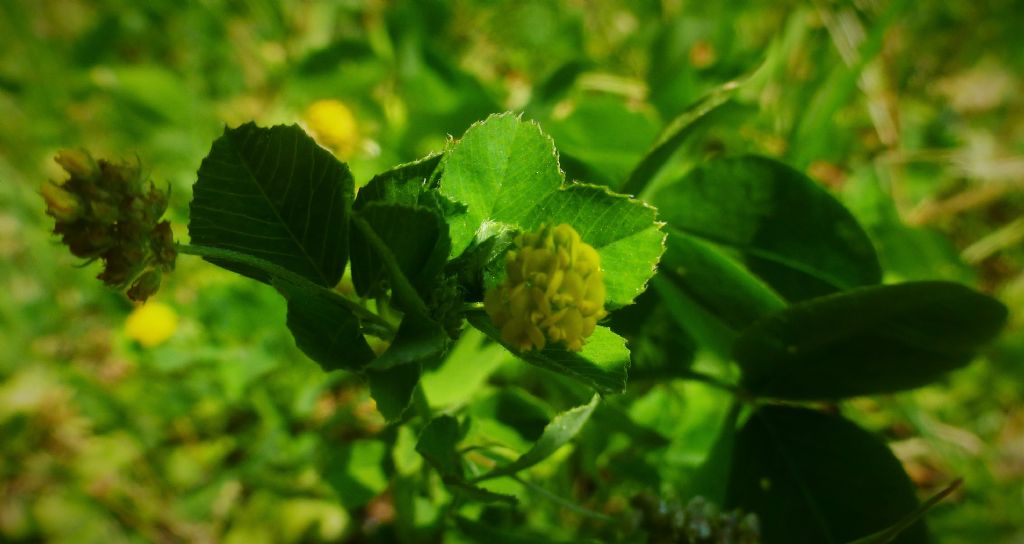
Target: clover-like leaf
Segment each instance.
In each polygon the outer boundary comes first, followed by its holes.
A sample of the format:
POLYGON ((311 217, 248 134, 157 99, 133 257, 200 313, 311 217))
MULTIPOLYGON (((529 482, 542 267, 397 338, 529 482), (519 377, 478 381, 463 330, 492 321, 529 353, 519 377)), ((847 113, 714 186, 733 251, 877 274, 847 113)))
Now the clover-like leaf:
POLYGON ((374 359, 374 354, 362 334, 359 321, 350 308, 334 292, 324 289, 309 289, 299 283, 291 282, 283 278, 275 278, 274 285, 288 301, 287 325, 293 336, 298 347, 326 371, 339 369, 358 370, 374 359))
MULTIPOLYGON (((913 485, 900 463, 884 443, 844 418, 801 408, 766 405, 754 412, 736 436, 731 462, 726 504, 728 508, 738 507, 758 514, 764 544, 804 542, 839 543, 846 542, 893 525, 917 509, 918 503, 913 485)), ((924 523, 917 523, 903 531, 896 543, 915 544, 929 542, 924 523)))
POLYGON ((529 450, 511 463, 498 467, 479 478, 476 481, 514 474, 539 463, 550 456, 577 435, 590 418, 600 400, 600 395, 594 395, 589 403, 568 410, 555 416, 544 429, 541 435, 529 450))
MULTIPOLYGON (((248 123, 233 129, 226 129, 201 164, 190 208, 189 233, 193 244, 235 251, 270 262, 324 287, 333 287, 341 278, 348 256, 348 218, 354 191, 354 182, 348 169, 295 125, 265 128, 248 123)), ((270 284, 271 277, 263 271, 239 262, 206 258, 218 265, 270 284)))
POLYGON ((751 392, 759 395, 791 399, 832 399, 905 390, 932 382, 945 373, 968 363, 984 345, 993 339, 1006 322, 1007 310, 1001 303, 959 284, 948 282, 911 282, 902 284, 868 287, 802 302, 760 319, 741 333, 734 346, 734 356, 743 372, 743 385, 751 392))
POLYGON ((785 298, 796 301, 856 287, 877 284, 882 276, 877 256, 869 238, 848 210, 826 191, 801 173, 775 160, 753 156, 717 160, 704 165, 678 180, 660 186, 651 196, 651 202, 659 208, 661 218, 667 222, 672 233, 681 232, 739 252, 750 270, 785 298))
POLYGON ((492 223, 504 223, 521 230, 535 230, 543 224, 554 225, 565 223, 571 225, 585 241, 598 251, 605 274, 608 310, 627 305, 643 291, 664 249, 664 236, 655 217, 655 210, 641 202, 612 192, 604 187, 566 181, 558 163, 558 158, 552 140, 544 134, 536 123, 523 121, 513 114, 500 114, 472 126, 444 158, 438 192, 446 198, 466 206, 465 211, 450 217, 453 255, 458 255, 472 242, 481 228, 492 223))

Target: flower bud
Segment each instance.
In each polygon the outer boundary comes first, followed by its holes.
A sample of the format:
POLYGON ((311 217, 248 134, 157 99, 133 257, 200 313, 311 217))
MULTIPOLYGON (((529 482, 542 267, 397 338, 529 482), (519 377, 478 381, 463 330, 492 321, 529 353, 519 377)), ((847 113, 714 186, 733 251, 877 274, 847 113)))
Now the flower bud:
POLYGON ((59 221, 70 222, 78 218, 82 211, 82 206, 80 201, 72 194, 57 184, 50 182, 46 182, 41 189, 42 195, 47 206, 47 213, 59 221))
POLYGON ((59 151, 55 159, 55 161, 74 178, 91 179, 95 176, 97 169, 97 165, 87 153, 79 150, 74 150, 67 149, 59 151))
POLYGON ((161 284, 162 274, 159 270, 154 269, 150 269, 137 278, 126 293, 129 299, 136 301, 143 302, 158 291, 161 284))

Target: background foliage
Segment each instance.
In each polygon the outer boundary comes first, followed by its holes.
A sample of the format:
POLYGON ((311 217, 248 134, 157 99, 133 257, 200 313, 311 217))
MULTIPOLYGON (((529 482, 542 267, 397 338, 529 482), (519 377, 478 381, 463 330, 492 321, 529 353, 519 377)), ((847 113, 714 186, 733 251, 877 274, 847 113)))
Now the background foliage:
MULTIPOLYGON (((283 323, 287 305, 274 290, 184 257, 156 300, 174 311, 152 316, 170 330, 168 339, 138 338, 127 320, 133 309, 121 295, 96 288, 96 265, 81 267, 53 241, 37 190, 42 180, 62 178, 51 158, 60 147, 86 147, 101 156, 139 158, 152 177, 172 187, 170 218, 183 239, 197 167, 223 129, 253 119, 263 126, 296 122, 317 99, 341 99, 353 113, 355 146, 340 146, 359 186, 377 172, 437 150, 491 112, 520 110, 554 138, 566 176, 637 193, 633 172, 661 172, 645 192, 666 219, 687 208, 677 175, 701 162, 700 176, 712 180, 716 169, 755 167, 710 161, 747 152, 779 158, 843 201, 878 250, 880 267, 861 270, 846 263, 817 262, 845 287, 885 280, 956 280, 995 295, 1012 310, 1009 328, 980 361, 918 391, 844 401, 842 413, 887 441, 923 497, 961 475, 967 484, 927 516, 939 542, 1016 542, 1024 539, 1022 361, 1024 120, 1019 90, 1024 59, 1018 31, 1023 16, 1012 2, 745 3, 500 1, 408 2, 129 2, 102 0, 0 3, 0 290, 8 295, 0 306, 0 539, 72 541, 377 541, 433 539, 449 489, 436 482, 416 490, 423 456, 444 467, 444 452, 425 451, 412 429, 387 427, 358 378, 324 373, 298 350, 283 323), (717 92, 743 96, 674 131, 671 123, 696 100, 738 78, 745 84, 717 92)), ((656 313, 637 347, 628 394, 600 405, 574 443, 534 467, 525 480, 494 479, 491 492, 518 496, 519 510, 484 509, 477 519, 542 528, 547 539, 610 538, 643 523, 643 497, 684 504, 698 487, 691 475, 707 460, 729 411, 730 394, 683 376, 664 376, 656 345, 673 344, 680 360, 695 355, 694 369, 713 374, 723 371, 715 348, 730 328, 699 317, 715 304, 738 324, 755 312, 701 289, 701 277, 669 277, 659 293, 685 288, 707 295, 703 307, 678 305, 658 310, 709 325, 684 335, 652 326, 669 318, 656 313)), ((424 376, 424 402, 436 409, 464 407, 476 423, 468 440, 497 440, 525 453, 554 414, 588 403, 589 393, 536 367, 521 364, 473 332, 460 340, 446 364, 424 376)), ((706 217, 679 213, 686 232, 664 257, 705 255, 711 232, 745 233, 715 224, 711 209, 706 217)), ((487 527, 461 517, 450 539, 480 539, 487 527)), ((796 281, 779 293, 798 301, 816 284, 796 281)), ((781 409, 758 416, 786 428, 797 417, 781 409)), ((736 439, 758 442, 760 429, 751 423, 736 439)), ((460 433, 441 418, 438 433, 460 433)), ((781 302, 763 297, 761 310, 781 302)))

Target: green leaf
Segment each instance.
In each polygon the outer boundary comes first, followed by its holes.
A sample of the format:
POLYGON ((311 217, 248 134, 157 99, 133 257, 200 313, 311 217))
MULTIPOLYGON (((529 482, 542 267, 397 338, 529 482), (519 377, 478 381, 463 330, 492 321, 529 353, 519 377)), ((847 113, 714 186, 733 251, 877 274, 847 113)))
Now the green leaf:
POLYGON ((447 349, 448 337, 443 327, 433 319, 425 301, 437 285, 440 274, 448 254, 449 241, 445 222, 433 211, 425 208, 375 202, 368 204, 353 216, 352 249, 353 281, 359 294, 381 296, 389 287, 394 305, 406 312, 391 346, 371 367, 376 370, 384 370, 401 364, 429 362, 442 354, 447 349))
POLYGON ((675 323, 691 336, 699 347, 709 350, 723 360, 728 361, 737 333, 686 293, 671 282, 666 275, 659 273, 652 280, 651 285, 658 294, 665 312, 675 323))
MULTIPOLYGON (((631 382, 638 380, 654 380, 658 381, 686 376, 696 354, 697 345, 692 336, 676 322, 656 288, 651 288, 639 296, 634 303, 610 314, 607 322, 610 329, 627 340, 631 361, 629 376, 631 382)), ((651 281, 657 281, 657 276, 651 281)))
POLYGON ((511 114, 502 114, 473 125, 445 157, 439 189, 440 195, 467 206, 465 212, 450 218, 453 254, 459 254, 472 242, 481 228, 488 229, 490 223, 503 223, 525 231, 534 230, 543 224, 571 224, 584 240, 598 251, 605 272, 608 309, 614 309, 628 304, 643 291, 663 250, 664 235, 655 219, 655 210, 643 203, 611 192, 605 187, 565 182, 552 141, 533 122, 525 122, 511 114))
POLYGON ((576 436, 590 417, 600 400, 600 396, 595 394, 588 404, 576 407, 555 416, 544 429, 540 437, 528 451, 511 463, 498 467, 475 480, 480 481, 506 475, 511 475, 537 464, 550 456, 576 436))
POLYGON ((466 300, 481 300, 484 296, 485 288, 499 284, 506 275, 506 265, 504 257, 518 233, 510 226, 498 223, 489 223, 482 226, 472 244, 457 258, 449 262, 446 269, 457 278, 459 284, 466 294, 466 300))
POLYGON ((733 330, 742 329, 766 314, 783 309, 787 304, 779 295, 734 260, 728 257, 718 248, 693 236, 680 232, 672 232, 669 237, 667 248, 659 270, 669 284, 685 293, 709 313, 733 330))
POLYGON ((762 319, 743 332, 735 344, 734 355, 743 372, 743 386, 754 394, 788 399, 830 399, 903 390, 923 385, 971 361, 979 348, 994 338, 1005 323, 1007 311, 999 302, 956 283, 942 282, 914 282, 897 285, 869 287, 804 302, 762 319))
POLYGON ((462 460, 456 450, 457 443, 464 437, 464 432, 457 419, 449 415, 441 415, 431 420, 422 431, 416 446, 416 451, 444 477, 462 478, 463 472, 462 460))
POLYGON ((482 312, 467 313, 467 318, 472 325, 506 347, 510 351, 521 359, 533 365, 566 375, 590 386, 602 394, 617 394, 625 390, 629 360, 629 351, 626 347, 624 339, 602 326, 597 327, 580 352, 572 352, 556 345, 549 346, 539 351, 520 352, 513 347, 502 342, 500 332, 487 315, 482 312))
POLYGON ((917 509, 906 516, 897 523, 884 530, 877 532, 849 543, 850 544, 889 544, 893 541, 906 530, 922 520, 925 514, 946 497, 963 484, 961 479, 957 479, 945 488, 931 497, 926 501, 920 505, 917 509))
MULTIPOLYGON (((507 385, 474 402, 465 410, 471 421, 466 439, 476 445, 489 445, 500 444, 514 451, 527 449, 540 438, 553 416, 550 406, 531 394, 515 386, 507 385)), ((495 461, 507 462, 508 458, 500 454, 495 461)))
MULTIPOLYGON (((333 287, 340 279, 347 261, 348 219, 355 185, 347 167, 318 145, 297 126, 279 126, 264 128, 248 123, 237 128, 225 130, 201 164, 190 208, 189 234, 194 244, 236 251, 271 262, 324 287, 333 287)), ((269 284, 272 278, 264 272, 241 263, 207 258, 213 263, 269 284)))
POLYGON ((421 374, 421 365, 417 363, 409 363, 381 370, 369 369, 367 373, 371 395, 375 402, 378 410, 389 423, 400 420, 411 402, 421 374))
POLYGON ((456 448, 464 435, 464 430, 453 416, 441 415, 431 420, 422 431, 415 450, 437 470, 449 491, 465 500, 488 503, 497 502, 512 504, 518 502, 515 497, 494 492, 477 486, 465 481, 463 461, 456 448))
POLYGON ((661 216, 673 229, 741 252, 749 268, 788 300, 800 300, 833 292, 878 283, 881 272, 877 257, 869 239, 850 213, 826 191, 802 174, 779 162, 764 157, 747 156, 714 161, 693 171, 678 181, 661 186, 652 196, 651 202, 659 208, 661 216))
POLYGON ((469 484, 463 481, 453 481, 445 480, 444 482, 450 492, 464 500, 469 501, 485 503, 503 503, 512 507, 519 502, 515 496, 496 492, 480 487, 469 484))
POLYGON ((358 370, 373 360, 375 356, 362 334, 359 321, 349 308, 330 292, 325 290, 308 290, 282 279, 274 279, 274 285, 288 301, 287 325, 300 349, 326 371, 341 369, 358 370))
POLYGON ((372 500, 375 496, 384 491, 388 484, 388 478, 384 472, 383 463, 387 454, 387 446, 379 440, 364 440, 351 441, 330 453, 324 472, 324 478, 337 494, 340 502, 345 508, 359 508, 372 500))
POLYGON ((448 347, 449 339, 442 327, 434 321, 412 314, 407 314, 403 318, 389 348, 370 364, 369 368, 375 370, 385 370, 400 365, 414 363, 430 366, 445 353, 448 347))
POLYGON ((355 214, 367 223, 392 256, 397 270, 391 269, 390 258, 381 255, 380 248, 370 244, 362 229, 354 229, 351 239, 352 280, 357 292, 362 297, 378 297, 384 294, 391 282, 400 283, 408 281, 421 298, 426 298, 435 285, 438 276, 447 259, 450 243, 446 223, 437 213, 426 208, 375 202, 367 205, 355 214))
POLYGON ((368 204, 374 202, 383 202, 411 206, 420 205, 423 193, 431 188, 431 178, 442 158, 443 154, 432 154, 416 161, 399 165, 375 176, 363 187, 358 190, 353 209, 360 210, 368 204))
MULTIPOLYGON (((759 519, 764 544, 803 542, 837 544, 855 539, 867 532, 881 530, 898 522, 918 507, 914 487, 899 462, 884 443, 845 419, 801 408, 767 406, 761 408, 750 417, 735 438, 728 488, 726 506, 756 513, 759 519)), ((928 538, 925 526, 919 522, 906 530, 896 542, 903 544, 927 543, 928 538)))

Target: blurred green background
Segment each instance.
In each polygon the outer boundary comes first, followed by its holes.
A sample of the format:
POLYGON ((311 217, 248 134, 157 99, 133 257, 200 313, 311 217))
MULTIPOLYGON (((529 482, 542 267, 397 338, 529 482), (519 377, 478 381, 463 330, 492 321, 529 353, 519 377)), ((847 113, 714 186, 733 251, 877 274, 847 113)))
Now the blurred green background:
MULTIPOLYGON (((0 542, 215 542, 386 541, 396 513, 387 470, 404 462, 385 447, 397 431, 385 428, 364 387, 352 376, 325 375, 297 350, 284 324, 284 303, 272 290, 184 256, 149 311, 135 314, 129 301, 94 281, 99 267, 76 262, 52 236, 38 188, 47 179, 63 179, 52 158, 59 148, 84 148, 101 157, 138 159, 153 179, 172 187, 170 218, 182 240, 196 168, 225 124, 302 122, 351 166, 360 184, 380 170, 436 150, 487 114, 513 109, 539 121, 560 149, 563 168, 574 178, 619 187, 667 123, 706 93, 731 80, 744 79, 743 98, 674 161, 675 172, 708 155, 749 151, 780 157, 838 194, 874 238, 889 280, 937 278, 965 282, 999 298, 1011 308, 1011 327, 981 361, 919 392, 852 401, 853 417, 888 438, 924 496, 961 475, 966 485, 929 515, 940 542, 1024 542, 1024 213, 1024 11, 1016 1, 702 2, 667 0, 244 1, 1 0, 0 19, 0 542)), ((630 413, 671 434, 677 467, 699 464, 722 414, 692 385, 640 386, 630 413)), ((430 520, 431 503, 415 504, 430 520)), ((558 532, 555 515, 541 519, 558 532)))

